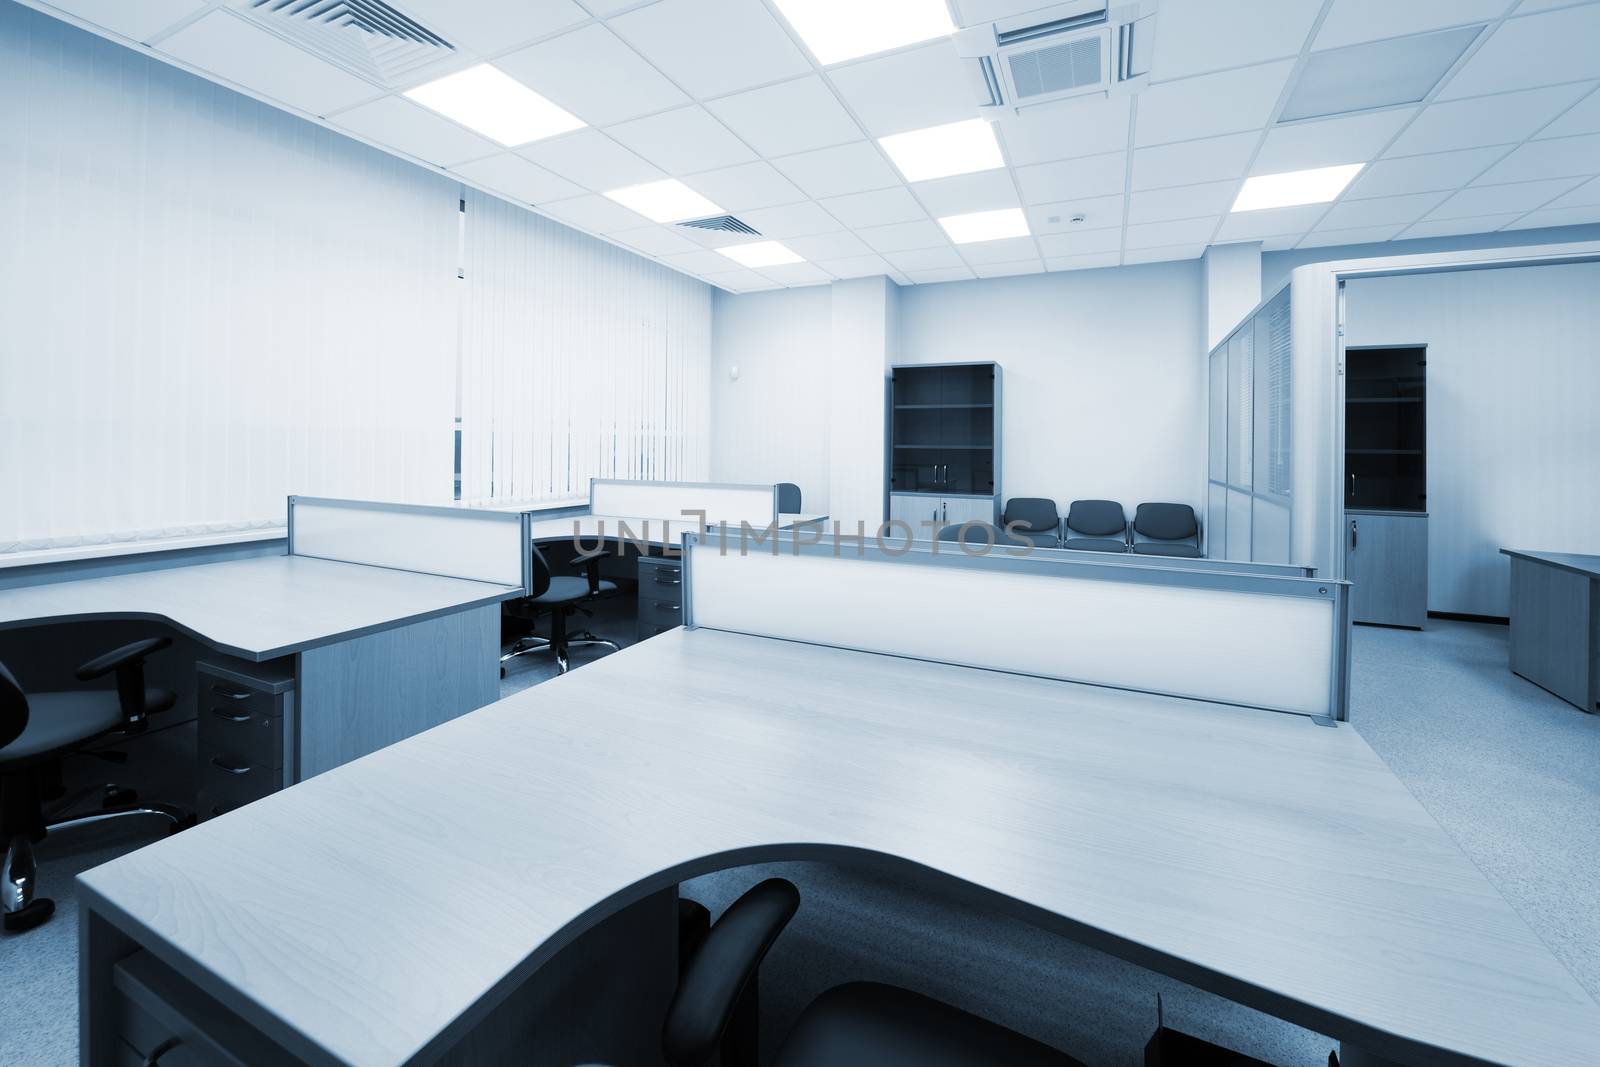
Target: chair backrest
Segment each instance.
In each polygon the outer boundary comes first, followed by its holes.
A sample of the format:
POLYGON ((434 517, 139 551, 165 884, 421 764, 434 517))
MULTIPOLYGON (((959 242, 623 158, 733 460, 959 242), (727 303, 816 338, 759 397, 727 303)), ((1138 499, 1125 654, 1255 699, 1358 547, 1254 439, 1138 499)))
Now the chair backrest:
POLYGON ((789 514, 796 514, 801 512, 802 504, 802 495, 799 485, 792 483, 776 483, 778 494, 778 509, 780 513, 789 514))
POLYGON ((1033 546, 1033 542, 1023 537, 1013 535, 1004 529, 982 521, 972 520, 959 524, 952 523, 944 526, 938 531, 938 541, 993 547, 1018 546, 1033 546))
POLYGON ((531 587, 528 596, 537 597, 547 592, 551 584, 552 573, 548 562, 539 549, 535 544, 530 543, 531 562, 530 575, 531 587))
POLYGON ((1136 534, 1147 539, 1161 541, 1188 541, 1198 537, 1198 524, 1194 510, 1190 505, 1174 503, 1140 503, 1136 510, 1133 527, 1136 534))
POLYGON ((1053 533, 1058 531, 1060 520, 1055 501, 1044 498, 1012 498, 1007 501, 1001 521, 1003 526, 1033 533, 1053 533))
POLYGON ((1127 527, 1127 520, 1122 504, 1107 500, 1075 500, 1070 506, 1066 524, 1068 532, 1093 537, 1119 537, 1125 534, 1127 527))
POLYGON ((25 693, 4 664, 0 662, 0 748, 8 745, 23 733, 28 723, 29 709, 25 693))

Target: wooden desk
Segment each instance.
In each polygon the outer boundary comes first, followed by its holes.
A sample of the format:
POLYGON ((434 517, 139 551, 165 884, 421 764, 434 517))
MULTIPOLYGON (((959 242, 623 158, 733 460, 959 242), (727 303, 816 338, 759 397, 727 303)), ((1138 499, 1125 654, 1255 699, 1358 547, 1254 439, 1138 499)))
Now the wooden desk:
MULTIPOLYGON (((1400 1062, 1562 1065, 1591 1062, 1600 1042, 1600 1009, 1350 726, 1320 727, 1310 719, 699 629, 655 638, 82 875, 84 1063, 113 1062, 113 964, 143 949, 218 1000, 221 1010, 308 1063, 386 1066, 451 1058, 539 1062, 524 992, 572 957, 560 949, 688 877, 752 861, 827 857, 950 879, 978 901, 1400 1062), (521 1023, 520 1047, 486 1043, 485 1033, 521 1023)), ((614 962, 618 974, 672 969, 633 942, 614 962)), ((616 1009, 653 1040, 643 1000, 616 1009)))
POLYGON ((1501 549, 1511 560, 1511 619, 1510 670, 1591 714, 1600 706, 1600 556, 1501 549))

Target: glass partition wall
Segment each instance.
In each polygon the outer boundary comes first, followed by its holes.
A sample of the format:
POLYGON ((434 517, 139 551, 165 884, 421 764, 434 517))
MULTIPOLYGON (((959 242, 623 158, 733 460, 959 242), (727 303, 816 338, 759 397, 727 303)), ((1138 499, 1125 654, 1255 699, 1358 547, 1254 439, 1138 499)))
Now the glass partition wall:
POLYGON ((1245 319, 1209 356, 1208 472, 1206 554, 1213 558, 1269 562, 1290 562, 1291 404, 1291 340, 1290 293, 1287 285, 1245 319))

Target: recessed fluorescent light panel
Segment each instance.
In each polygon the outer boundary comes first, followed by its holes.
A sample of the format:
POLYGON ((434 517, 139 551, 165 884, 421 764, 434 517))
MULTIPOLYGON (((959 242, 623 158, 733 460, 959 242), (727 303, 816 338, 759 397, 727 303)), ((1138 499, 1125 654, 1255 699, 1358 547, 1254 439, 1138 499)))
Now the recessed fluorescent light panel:
POLYGON ((775 266, 803 262, 803 258, 775 240, 754 243, 724 247, 716 250, 745 267, 754 268, 775 266))
POLYGON ((938 222, 957 245, 1028 236, 1030 232, 1024 212, 1018 208, 976 212, 939 218, 938 222))
POLYGON ((822 65, 829 65, 952 34, 955 28, 944 0, 775 0, 776 6, 822 65))
POLYGON ((1005 165, 990 122, 982 119, 972 119, 884 137, 878 141, 908 182, 916 182, 999 168, 1005 165))
POLYGON ((1331 202, 1338 197, 1363 168, 1365 164, 1351 164, 1251 177, 1247 179, 1231 210, 1239 212, 1331 202))
POLYGON ((1286 122, 1415 103, 1424 99, 1477 38, 1484 26, 1476 25, 1311 53, 1279 120, 1286 122))
POLYGON ((587 124, 531 89, 489 64, 480 64, 408 90, 404 96, 507 147, 518 146, 583 127, 587 124))
POLYGON ((668 179, 609 191, 604 196, 658 223, 669 223, 692 219, 699 219, 724 213, 720 207, 676 179, 668 179))

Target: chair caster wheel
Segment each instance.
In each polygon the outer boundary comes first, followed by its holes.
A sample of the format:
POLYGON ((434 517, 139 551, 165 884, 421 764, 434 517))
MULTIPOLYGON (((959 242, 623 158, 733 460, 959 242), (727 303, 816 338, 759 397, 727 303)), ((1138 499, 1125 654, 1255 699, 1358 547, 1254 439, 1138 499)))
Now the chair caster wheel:
POLYGON ((198 820, 197 814, 193 813, 188 813, 176 821, 170 824, 167 832, 167 836, 173 836, 196 825, 198 820))
POLYGON ((38 898, 18 910, 3 913, 3 929, 8 932, 18 933, 41 925, 51 917, 55 909, 53 900, 46 898, 38 898))
POLYGON ((138 802, 138 795, 136 790, 130 788, 114 787, 108 787, 104 792, 102 804, 102 809, 106 811, 115 811, 124 810, 137 806, 138 802))

